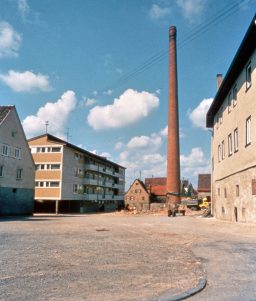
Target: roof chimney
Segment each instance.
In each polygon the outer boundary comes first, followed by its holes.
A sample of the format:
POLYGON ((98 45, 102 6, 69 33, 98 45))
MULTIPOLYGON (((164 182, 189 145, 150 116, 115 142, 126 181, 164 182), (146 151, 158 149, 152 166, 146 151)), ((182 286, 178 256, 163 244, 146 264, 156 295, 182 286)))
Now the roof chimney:
POLYGON ((222 83, 222 74, 217 74, 217 89, 219 89, 222 83))

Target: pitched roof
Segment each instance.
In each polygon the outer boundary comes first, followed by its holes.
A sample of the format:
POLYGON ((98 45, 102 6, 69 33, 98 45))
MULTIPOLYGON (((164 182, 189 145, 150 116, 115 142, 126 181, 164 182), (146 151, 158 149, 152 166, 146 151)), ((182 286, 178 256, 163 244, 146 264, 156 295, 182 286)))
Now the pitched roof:
POLYGON ((161 177, 157 178, 145 178, 145 184, 148 189, 150 189, 150 192, 155 195, 158 196, 166 195, 166 177, 161 177))
POLYGON ((136 178, 130 186, 126 193, 128 193, 131 188, 135 182, 139 182, 139 183, 144 190, 148 193, 149 193, 146 186, 145 185, 143 181, 138 178, 137 179, 136 178))
POLYGON ((36 140, 43 137, 47 137, 47 140, 54 141, 58 143, 60 143, 68 147, 78 151, 99 160, 111 163, 111 164, 122 168, 126 168, 116 163, 109 160, 104 157, 97 155, 79 147, 66 141, 54 136, 50 134, 47 133, 45 134, 28 139, 28 143, 30 141, 36 140))
POLYGON ((5 119, 6 117, 9 113, 14 107, 15 106, 0 106, 0 124, 2 124, 2 123, 5 119))
POLYGON ((251 55, 255 49, 256 45, 256 15, 255 15, 247 31, 233 60, 219 89, 207 113, 206 120, 206 127, 213 127, 214 117, 217 112, 221 106, 226 96, 229 92, 232 86, 244 67, 251 55))
POLYGON ((198 192, 210 192, 211 190, 211 174, 199 174, 198 177, 198 192))

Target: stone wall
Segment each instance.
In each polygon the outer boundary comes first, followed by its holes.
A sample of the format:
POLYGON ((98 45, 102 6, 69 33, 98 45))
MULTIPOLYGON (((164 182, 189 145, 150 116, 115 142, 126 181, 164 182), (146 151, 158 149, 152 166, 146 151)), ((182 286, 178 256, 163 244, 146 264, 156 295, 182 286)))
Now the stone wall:
POLYGON ((256 167, 255 167, 236 173, 236 174, 213 183, 213 196, 215 200, 213 211, 216 218, 225 220, 243 222, 249 222, 256 223, 256 192, 253 186, 256 180, 256 167))
POLYGON ((33 189, 11 188, 6 188, 0 187, 0 215, 2 216, 13 215, 33 215, 34 203, 34 191, 33 189))

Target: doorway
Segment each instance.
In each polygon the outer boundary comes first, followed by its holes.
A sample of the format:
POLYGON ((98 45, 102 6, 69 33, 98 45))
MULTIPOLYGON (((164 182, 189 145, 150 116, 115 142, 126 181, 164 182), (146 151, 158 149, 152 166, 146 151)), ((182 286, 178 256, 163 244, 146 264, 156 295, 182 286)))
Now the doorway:
POLYGON ((238 222, 238 214, 237 207, 234 207, 234 212, 235 222, 238 222))

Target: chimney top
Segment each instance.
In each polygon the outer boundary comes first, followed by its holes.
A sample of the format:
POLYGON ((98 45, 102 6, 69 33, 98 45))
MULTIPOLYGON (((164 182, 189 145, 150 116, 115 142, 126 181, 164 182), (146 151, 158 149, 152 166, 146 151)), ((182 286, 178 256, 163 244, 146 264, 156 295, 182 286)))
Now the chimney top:
POLYGON ((219 89, 222 83, 222 74, 217 74, 217 89, 219 89))
POLYGON ((170 26, 169 31, 169 38, 172 39, 170 38, 175 39, 176 39, 176 27, 174 26, 170 26))

